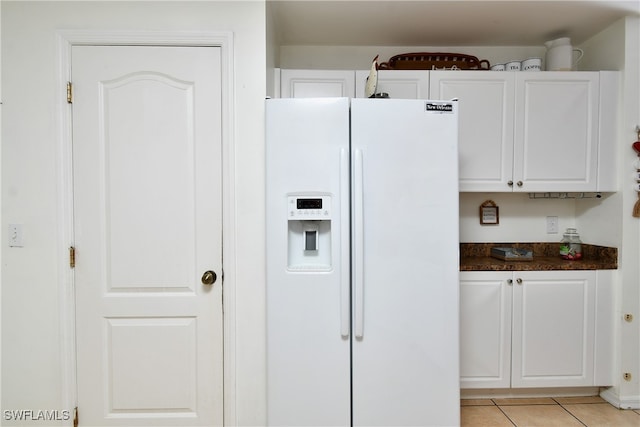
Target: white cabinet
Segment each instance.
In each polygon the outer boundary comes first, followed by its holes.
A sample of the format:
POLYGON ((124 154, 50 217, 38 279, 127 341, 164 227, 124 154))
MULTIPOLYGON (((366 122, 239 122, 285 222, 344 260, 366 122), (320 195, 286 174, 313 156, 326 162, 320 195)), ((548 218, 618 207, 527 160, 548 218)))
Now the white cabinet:
POLYGON ((431 71, 430 76, 430 89, 432 98, 445 99, 459 98, 459 180, 460 191, 512 191, 508 183, 513 181, 514 120, 515 88, 515 73, 510 72, 446 71, 431 71))
POLYGON ((509 388, 511 383, 511 333, 512 287, 508 283, 512 276, 512 272, 460 272, 460 371, 462 388, 509 388))
MULTIPOLYGON (((280 73, 280 97, 287 98, 332 97, 355 97, 360 98, 364 97, 366 80, 369 74, 369 70, 308 70, 282 69, 280 73)), ((427 71, 404 70, 379 70, 378 75, 378 81, 377 92, 387 92, 391 98, 402 99, 427 99, 429 92, 429 75, 427 71)))
POLYGON ((280 73, 280 96, 283 98, 300 98, 323 97, 355 97, 355 71, 345 70, 306 70, 284 69, 280 73))
MULTIPOLYGON (((395 99, 459 99, 459 162, 460 192, 576 192, 617 191, 616 168, 616 118, 618 85, 616 72, 515 72, 459 71, 379 70, 377 92, 385 92, 395 99)), ((363 97, 368 70, 353 71, 333 70, 281 70, 281 97, 363 97)))
POLYGON ((599 93, 599 74, 591 72, 539 72, 537 73, 516 73, 515 134, 513 180, 515 184, 514 191, 597 191, 597 174, 599 93))
POLYGON ((595 280, 595 271, 531 272, 514 272, 512 324, 512 387, 583 386, 594 385, 595 280))
POLYGON ((463 272, 460 275, 461 388, 500 388, 601 386, 611 384, 611 355, 610 336, 612 332, 612 311, 610 283, 601 276, 599 284, 597 271, 576 270, 572 271, 463 272))
POLYGON ((617 89, 615 72, 494 72, 462 71, 456 72, 432 71, 430 75, 430 97, 446 99, 457 97, 460 101, 460 191, 569 192, 616 191, 614 154, 615 140, 615 102, 617 89))
MULTIPOLYGON (((390 98, 397 99, 427 99, 429 96, 429 74, 427 71, 415 70, 379 70, 378 73, 377 93, 388 93, 390 98)), ((366 80, 369 74, 368 70, 356 71, 356 97, 360 98, 364 97, 366 80)))

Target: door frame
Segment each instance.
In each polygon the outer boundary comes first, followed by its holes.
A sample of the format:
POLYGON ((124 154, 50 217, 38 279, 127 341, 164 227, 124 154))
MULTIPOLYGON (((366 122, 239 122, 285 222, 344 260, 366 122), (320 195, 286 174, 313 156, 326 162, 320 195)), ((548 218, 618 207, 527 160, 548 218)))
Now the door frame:
MULTIPOLYGON (((235 299, 236 281, 236 247, 235 206, 236 192, 235 187, 234 126, 235 120, 233 100, 234 52, 233 33, 229 31, 200 32, 182 31, 120 31, 60 30, 56 33, 57 62, 56 91, 57 185, 58 189, 57 204, 58 245, 57 253, 60 324, 61 354, 60 353, 62 407, 72 409, 77 406, 75 311, 75 291, 74 272, 69 266, 69 247, 74 245, 73 175, 72 140, 72 104, 67 103, 67 83, 71 81, 71 51, 73 46, 111 46, 126 45, 149 46, 192 46, 221 48, 222 132, 222 228, 223 308, 223 369, 224 426, 233 426, 237 424, 235 391, 236 387, 235 363, 236 355, 236 303, 235 299)), ((69 420, 67 425, 72 425, 73 420, 69 420)))

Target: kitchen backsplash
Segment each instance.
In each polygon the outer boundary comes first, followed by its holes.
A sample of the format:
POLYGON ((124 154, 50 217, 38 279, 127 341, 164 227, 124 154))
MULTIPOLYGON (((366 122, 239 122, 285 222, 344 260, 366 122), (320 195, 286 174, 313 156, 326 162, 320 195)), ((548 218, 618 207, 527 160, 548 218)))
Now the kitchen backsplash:
POLYGON ((615 241, 614 230, 602 235, 602 228, 612 226, 605 212, 616 203, 609 200, 616 195, 604 195, 599 199, 580 200, 570 199, 530 199, 528 193, 460 193, 460 242, 561 242, 564 230, 569 227, 577 227, 583 242, 608 246, 616 246, 615 241), (495 225, 480 225, 479 208, 486 200, 493 200, 499 208, 499 223, 495 225), (546 226, 546 216, 558 216, 558 233, 548 234, 546 226), (594 215, 596 211, 603 214, 594 215))

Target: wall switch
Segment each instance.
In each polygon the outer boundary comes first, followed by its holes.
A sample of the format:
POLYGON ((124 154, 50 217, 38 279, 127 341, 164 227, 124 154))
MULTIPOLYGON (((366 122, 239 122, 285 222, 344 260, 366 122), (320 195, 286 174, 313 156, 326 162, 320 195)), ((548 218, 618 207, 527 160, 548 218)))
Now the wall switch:
POLYGON ((8 242, 10 247, 23 247, 23 241, 22 224, 9 224, 8 231, 8 242))
POLYGON ((557 234, 558 232, 558 217, 556 216, 547 216, 546 219, 546 228, 547 234, 557 234))

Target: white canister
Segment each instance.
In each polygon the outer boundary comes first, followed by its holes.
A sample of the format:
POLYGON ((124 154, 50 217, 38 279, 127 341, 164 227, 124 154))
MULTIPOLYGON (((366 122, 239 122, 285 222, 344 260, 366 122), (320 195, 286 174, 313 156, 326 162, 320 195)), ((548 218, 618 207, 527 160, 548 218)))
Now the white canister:
POLYGON ((529 58, 523 61, 522 62, 522 71, 541 71, 542 65, 542 59, 540 58, 529 58))
POLYGON ((506 62, 505 67, 506 71, 520 71, 521 67, 521 62, 519 61, 511 61, 507 63, 506 62))
POLYGON ((545 45, 547 49, 545 62, 547 71, 569 71, 573 70, 578 62, 582 57, 584 53, 581 49, 573 48, 569 38, 565 37, 546 42, 545 45), (574 52, 577 53, 577 57, 574 61, 574 52))
POLYGON ((496 64, 491 67, 492 72, 493 71, 505 71, 505 64, 496 64))

